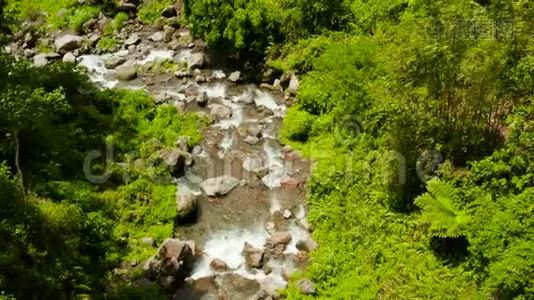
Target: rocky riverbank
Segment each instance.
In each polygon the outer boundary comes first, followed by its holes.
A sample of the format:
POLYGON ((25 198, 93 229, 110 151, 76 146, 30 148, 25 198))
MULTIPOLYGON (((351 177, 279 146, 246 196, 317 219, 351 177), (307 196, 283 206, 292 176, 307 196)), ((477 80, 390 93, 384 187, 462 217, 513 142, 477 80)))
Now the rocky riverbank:
MULTIPOLYGON (((84 24, 82 33, 62 32, 39 36, 29 24, 19 33, 17 41, 6 48, 9 53, 30 58, 37 67, 60 60, 83 67, 91 79, 103 88, 145 89, 162 105, 174 105, 181 111, 195 112, 209 117, 212 123, 206 131, 203 144, 193 149, 188 149, 186 140, 178 139, 175 150, 159 153, 160 157, 172 168, 177 186, 177 216, 175 235, 154 249, 155 255, 145 262, 133 267, 143 269, 144 276, 133 284, 142 285, 158 284, 173 293, 175 299, 274 299, 294 273, 306 266, 309 252, 318 247, 310 238, 310 228, 306 221, 305 188, 311 165, 290 148, 280 144, 277 136, 286 110, 292 103, 298 87, 298 80, 293 74, 283 74, 279 79, 272 76, 275 72, 265 70, 261 86, 252 83, 245 71, 226 67, 214 68, 203 42, 192 38, 188 29, 168 26, 146 26, 131 18, 114 37, 118 45, 106 53, 96 46, 108 21, 105 15, 84 24), (34 46, 45 43, 53 45, 54 52, 41 53, 34 46)), ((312 282, 302 281, 300 285, 303 293, 315 293, 312 282)), ((180 8, 172 7, 162 12, 162 18, 174 18, 180 8)), ((154 244, 149 236, 145 241, 154 244)))

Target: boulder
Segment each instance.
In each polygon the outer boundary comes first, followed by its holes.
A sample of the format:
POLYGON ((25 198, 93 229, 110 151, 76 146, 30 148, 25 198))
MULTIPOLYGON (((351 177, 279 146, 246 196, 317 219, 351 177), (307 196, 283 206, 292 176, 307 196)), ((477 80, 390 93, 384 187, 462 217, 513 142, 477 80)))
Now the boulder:
POLYGON ((138 77, 137 68, 135 65, 129 63, 125 63, 115 68, 116 73, 117 72, 116 76, 118 80, 125 81, 129 81, 134 79, 138 77))
POLYGON ((254 103, 254 99, 255 95, 253 91, 246 93, 244 93, 237 98, 237 102, 239 103, 248 104, 246 105, 254 103))
POLYGON ((137 12, 137 5, 127 0, 122 0, 117 4, 117 8, 119 11, 123 11, 126 12, 132 17, 134 17, 136 12, 137 12))
POLYGON ((223 261, 220 259, 216 258, 211 261, 210 266, 211 269, 218 272, 225 272, 229 270, 229 268, 227 264, 223 261))
POLYGON ((204 106, 208 104, 209 98, 206 92, 203 92, 198 95, 197 95, 195 99, 196 103, 200 106, 204 106))
POLYGON ((190 56, 186 59, 187 64, 187 68, 192 70, 195 69, 199 68, 203 68, 205 64, 205 58, 204 54, 199 52, 200 53, 195 53, 190 56))
POLYGON ((289 232, 274 232, 271 236, 270 241, 275 245, 285 245, 289 244, 292 238, 291 233, 289 232))
POLYGON ((196 217, 198 208, 198 197, 191 192, 185 191, 187 192, 180 192, 177 196, 177 202, 178 216, 179 220, 184 220, 184 221, 192 219, 196 217))
POLYGON ((185 172, 185 166, 190 165, 190 161, 192 161, 192 157, 190 153, 181 149, 168 149, 160 151, 160 157, 165 161, 166 165, 170 167, 173 175, 178 177, 182 176, 185 172))
POLYGON ((201 75, 197 75, 195 78, 195 82, 200 83, 206 82, 206 77, 201 75))
POLYGON ((264 162, 262 158, 257 156, 249 156, 244 159, 242 166, 243 166, 244 171, 245 170, 249 172, 261 172, 264 168, 265 170, 264 162))
POLYGON ((164 33, 162 31, 158 31, 149 36, 148 40, 155 42, 160 42, 162 41, 164 37, 164 33))
POLYGON ((189 76, 189 73, 187 71, 181 70, 177 70, 179 71, 174 72, 174 75, 178 78, 184 78, 189 76))
POLYGON ((281 180, 281 186, 286 189, 296 189, 299 187, 300 183, 297 179, 289 177, 286 177, 281 180))
POLYGON ((239 71, 234 71, 236 72, 232 72, 229 76, 228 79, 232 82, 237 82, 241 80, 241 72, 239 71))
POLYGON ((310 252, 316 249, 318 246, 316 242, 310 239, 306 239, 308 240, 301 240, 297 242, 296 247, 297 249, 301 251, 310 252))
POLYGON ((261 138, 262 136, 262 128, 257 124, 253 124, 248 127, 247 131, 249 135, 254 137, 261 138))
POLYGON ((262 249, 256 248, 251 245, 250 244, 245 242, 243 252, 247 266, 254 268, 262 268, 264 261, 264 250, 262 249))
POLYGON ((151 263, 152 267, 156 274, 160 274, 164 276, 173 276, 181 280, 185 279, 191 272, 193 268, 196 259, 194 255, 194 251, 188 243, 175 239, 167 239, 158 250, 158 254, 155 258, 155 262, 151 263))
POLYGON ((258 137, 254 136, 248 136, 244 139, 245 143, 246 143, 250 145, 255 145, 259 143, 260 139, 258 137))
POLYGON ((124 43, 127 46, 136 45, 140 43, 141 41, 141 39, 137 33, 133 33, 128 37, 124 43))
POLYGON ((71 52, 67 52, 63 57, 62 61, 66 63, 75 63, 76 61, 76 56, 71 52))
POLYGON ((174 28, 168 25, 164 25, 163 30, 163 41, 165 42, 169 42, 171 41, 175 30, 174 29, 174 28))
POLYGON ((294 74, 291 77, 288 88, 288 91, 291 96, 296 96, 298 91, 299 85, 300 85, 298 77, 294 74))
POLYGON ((223 196, 227 194, 239 185, 239 180, 235 178, 228 176, 221 176, 223 177, 212 178, 205 181, 201 185, 202 189, 206 195, 212 197, 219 196, 223 196))
POLYGON ((171 18, 177 16, 177 12, 174 6, 175 5, 168 5, 168 6, 164 8, 161 14, 162 17, 167 18, 171 18))
POLYGON ((105 61, 105 64, 106 68, 110 69, 114 69, 125 62, 125 58, 124 57, 114 56, 105 61))
POLYGON ((82 32, 87 33, 91 32, 94 28, 97 23, 97 20, 93 18, 89 20, 82 25, 82 32))
POLYGON ((305 279, 304 279, 297 282, 297 286, 302 295, 312 295, 316 294, 316 289, 314 283, 309 280, 305 279))
POLYGON ((293 216, 292 212, 289 210, 287 209, 283 211, 283 215, 284 219, 291 219, 293 216))
POLYGON ((232 112, 231 108, 221 104, 213 104, 211 105, 210 106, 210 115, 211 115, 213 119, 218 120, 228 118, 232 116, 232 112))
POLYGON ((66 34, 64 35, 56 38, 54 42, 55 47, 57 52, 63 53, 74 50, 75 49, 80 47, 83 39, 80 36, 71 34, 66 34))
POLYGON ((48 59, 46 54, 42 53, 38 54, 33 57, 33 63, 36 67, 40 67, 44 66, 48 64, 48 59))

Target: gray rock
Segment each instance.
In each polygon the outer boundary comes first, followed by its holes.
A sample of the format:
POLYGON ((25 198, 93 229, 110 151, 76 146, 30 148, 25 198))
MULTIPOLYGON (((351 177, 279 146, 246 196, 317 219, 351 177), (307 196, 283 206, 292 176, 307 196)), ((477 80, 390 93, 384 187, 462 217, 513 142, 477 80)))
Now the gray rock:
POLYGON ((116 76, 118 80, 125 81, 129 81, 134 79, 138 77, 137 68, 135 65, 129 63, 125 63, 115 68, 116 72, 117 72, 116 76))
POLYGON ((194 254, 194 250, 189 243, 174 239, 167 239, 158 250, 158 255, 150 262, 150 269, 152 272, 161 276, 172 276, 179 280, 185 279, 192 271, 196 259, 194 254))
POLYGON ((298 250, 308 252, 314 251, 318 246, 316 242, 310 239, 306 239, 308 240, 301 240, 297 242, 296 247, 298 250))
POLYGON ((283 216, 286 219, 291 219, 293 216, 292 212, 290 210, 286 209, 285 211, 284 209, 283 216))
POLYGON ((46 54, 42 53, 38 54, 33 57, 33 63, 36 67, 40 67, 44 66, 48 64, 48 60, 46 54))
POLYGON ((280 79, 275 79, 273 84, 272 87, 275 90, 282 90, 282 87, 280 79))
POLYGON ((274 232, 271 236, 270 241, 275 245, 287 245, 291 241, 292 237, 290 232, 274 232))
POLYGON ((291 77, 288 88, 288 90, 291 96, 296 96, 300 85, 298 77, 294 74, 291 77))
POLYGON ((195 82, 200 83, 206 82, 206 77, 202 75, 197 75, 195 78, 195 82))
POLYGON ((211 261, 210 266, 211 269, 218 272, 225 272, 229 270, 229 268, 227 264, 223 261, 220 259, 216 258, 211 261))
POLYGON ((232 72, 229 76, 228 79, 232 82, 237 82, 241 80, 241 72, 239 71, 234 71, 236 72, 232 72))
POLYGON ((71 52, 67 52, 63 57, 62 61, 66 63, 74 63, 76 62, 76 58, 74 54, 71 52))
POLYGON ((160 156, 171 169, 172 173, 178 176, 182 176, 185 171, 185 166, 188 165, 188 161, 193 159, 192 158, 191 154, 181 149, 166 149, 160 151, 160 156))
POLYGON ((195 99, 196 103, 200 106, 204 106, 208 104, 209 98, 206 92, 203 92, 198 95, 197 95, 195 99))
POLYGON ((34 56, 36 51, 34 50, 36 49, 24 49, 23 52, 24 56, 28 58, 34 56))
POLYGON ((258 137, 254 136, 248 136, 244 139, 245 143, 252 145, 256 145, 260 140, 258 137))
POLYGON ((105 61, 105 64, 106 68, 110 69, 114 69, 125 62, 125 58, 116 56, 113 56, 105 61))
POLYGON ((232 112, 231 108, 221 104, 213 104, 211 105, 210 106, 210 115, 211 115, 213 119, 218 120, 228 118, 232 116, 232 112))
POLYGON ((124 43, 126 46, 135 45, 136 45, 141 42, 141 39, 137 33, 133 33, 128 37, 124 43))
POLYGON ((221 176, 223 177, 212 178, 205 181, 200 185, 205 194, 210 197, 223 196, 227 194, 239 185, 239 180, 235 178, 228 176, 221 176))
POLYGON ((93 18, 83 24, 82 27, 82 32, 87 33, 91 32, 94 28, 97 23, 97 20, 93 18))
POLYGON ((148 40, 155 42, 160 42, 162 41, 164 37, 164 33, 162 31, 158 31, 149 36, 148 40))
POLYGON ((172 39, 174 32, 175 31, 173 27, 166 25, 164 25, 163 30, 163 41, 166 42, 170 42, 172 39))
POLYGON ((309 280, 305 279, 304 279, 297 282, 297 286, 302 294, 305 295, 312 295, 316 294, 316 289, 314 283, 309 280))
POLYGON ((249 243, 245 243, 244 248, 242 254, 244 255, 246 263, 249 267, 256 268, 260 268, 263 266, 264 260, 264 251, 263 249, 255 248, 251 245, 249 243))
POLYGON ((188 72, 183 70, 179 70, 179 71, 174 72, 174 75, 179 78, 183 78, 188 77, 189 73, 188 72))
POLYGON ((248 134, 251 136, 259 138, 262 136, 262 129, 259 125, 255 124, 253 124, 249 126, 247 130, 248 134))
POLYGON ((192 69, 203 68, 205 64, 205 57, 203 53, 195 53, 188 57, 187 60, 187 65, 188 69, 192 69))
POLYGON ((56 51, 63 53, 74 50, 75 49, 80 47, 83 39, 80 36, 71 34, 65 34, 65 35, 57 37, 54 42, 55 48, 56 46, 56 51))
POLYGON ((167 18, 171 18, 177 16, 177 12, 174 6, 175 5, 170 5, 166 7, 165 7, 161 14, 162 17, 167 18))
POLYGON ((178 218, 181 220, 189 220, 196 216, 197 211, 198 207, 198 197, 191 192, 179 192, 177 198, 178 218))
POLYGON ((244 161, 242 165, 243 169, 249 172, 259 173, 266 169, 264 165, 264 161, 261 157, 255 156, 247 156, 244 161))
POLYGON ((251 92, 244 93, 238 97, 237 102, 240 103, 246 104, 248 105, 254 103, 255 94, 253 91, 249 91, 251 92))

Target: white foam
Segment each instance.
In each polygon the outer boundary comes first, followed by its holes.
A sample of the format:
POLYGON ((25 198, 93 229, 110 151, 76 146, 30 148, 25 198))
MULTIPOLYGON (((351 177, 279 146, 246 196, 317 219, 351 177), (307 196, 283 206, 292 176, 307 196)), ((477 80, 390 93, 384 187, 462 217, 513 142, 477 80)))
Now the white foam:
POLYGON ((161 62, 163 61, 172 59, 174 54, 174 51, 170 50, 150 50, 150 51, 146 58, 138 62, 138 64, 144 65, 149 63, 156 62, 161 62))
POLYGON ((272 94, 260 90, 256 90, 256 96, 254 100, 255 105, 258 107, 264 107, 272 111, 276 117, 282 117, 286 115, 287 109, 285 106, 281 105, 278 104, 275 98, 272 94))
POLYGON ((213 73, 213 77, 217 79, 222 79, 226 78, 226 73, 225 75, 224 71, 220 70, 214 70, 213 73))
POLYGON ((307 240, 311 238, 310 233, 306 230, 300 227, 297 224, 293 223, 289 226, 289 231, 291 234, 292 238, 286 249, 284 253, 287 254, 297 254, 299 250, 296 248, 296 244, 300 241, 303 240, 307 240))
POLYGON ((207 96, 211 98, 225 98, 226 96, 226 92, 227 88, 225 84, 220 83, 218 83, 213 85, 207 86, 203 86, 200 88, 200 92, 206 92, 207 96))
POLYGON ((236 270, 241 268, 245 271, 245 259, 242 253, 245 242, 250 243, 253 247, 262 248, 268 236, 266 232, 261 228, 262 227, 250 230, 231 230, 214 233, 204 246, 204 256, 200 263, 196 265, 191 276, 192 279, 196 279, 210 276, 215 273, 210 269, 209 264, 213 259, 218 258, 225 262, 229 268, 236 270))
POLYGON ((223 129, 237 128, 241 125, 243 124, 244 120, 243 109, 241 105, 232 102, 228 100, 224 100, 222 101, 224 105, 230 107, 232 111, 232 116, 229 118, 221 120, 217 123, 212 126, 223 129))
POLYGON ((271 193, 270 196, 271 204, 271 208, 270 210, 271 214, 282 210, 282 207, 280 199, 280 195, 276 193, 271 193))
POLYGON ((86 67, 88 70, 90 79, 104 88, 114 88, 120 82, 117 80, 110 80, 106 79, 106 75, 111 75, 117 73, 113 70, 107 69, 105 65, 105 61, 113 56, 110 54, 106 54, 104 55, 84 55, 79 57, 79 65, 86 67))
POLYGON ((274 140, 266 139, 264 145, 264 150, 266 158, 267 164, 268 169, 269 167, 269 174, 268 174, 262 178, 263 183, 269 188, 273 189, 276 188, 281 187, 281 183, 283 179, 287 174, 282 157, 282 153, 281 146, 274 140))
POLYGON ((232 130, 227 130, 225 133, 224 137, 220 143, 219 146, 221 149, 218 153, 219 158, 223 159, 232 147, 234 145, 235 141, 234 131, 232 130))

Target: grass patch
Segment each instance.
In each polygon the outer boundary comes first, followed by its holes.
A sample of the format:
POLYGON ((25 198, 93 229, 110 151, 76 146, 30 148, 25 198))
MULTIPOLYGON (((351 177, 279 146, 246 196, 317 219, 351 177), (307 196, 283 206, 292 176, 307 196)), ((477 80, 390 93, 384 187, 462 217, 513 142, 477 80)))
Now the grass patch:
POLYGON ((103 37, 98 41, 97 46, 97 47, 103 51, 108 52, 112 52, 118 44, 116 39, 111 37, 103 37))
POLYGON ((129 19, 129 17, 126 13, 122 12, 119 12, 110 23, 108 23, 104 29, 104 34, 107 35, 113 35, 114 33, 119 31, 129 19))
POLYGON ((69 24, 69 28, 77 32, 81 32, 84 24, 91 19, 97 17, 101 11, 100 7, 92 6, 83 6, 75 9, 73 14, 69 17, 68 24, 69 24))
POLYGON ((152 24, 160 17, 163 10, 174 2, 173 0, 145 0, 139 8, 138 12, 138 16, 141 21, 146 24, 152 24))

